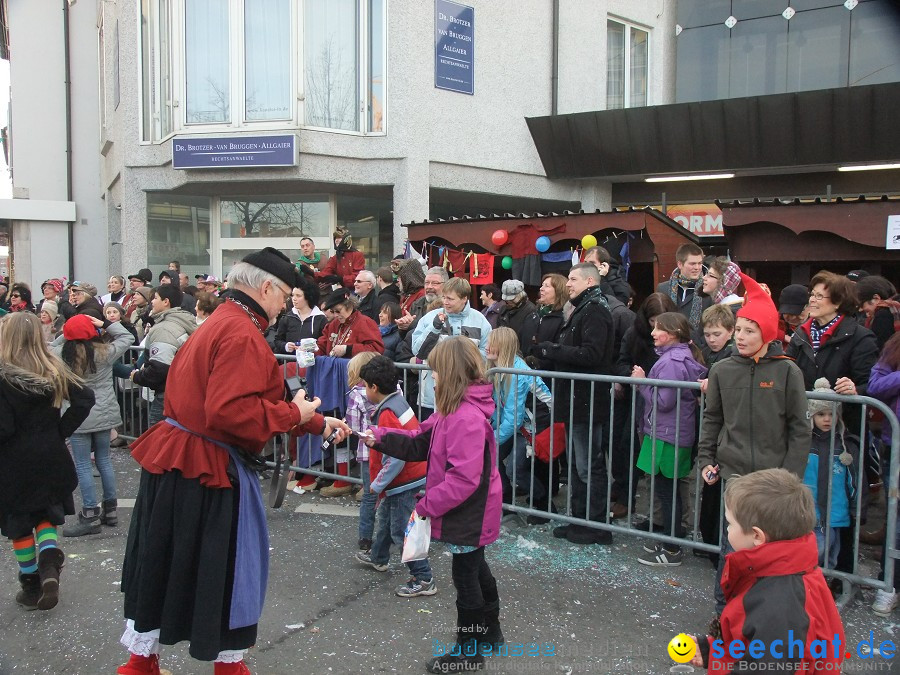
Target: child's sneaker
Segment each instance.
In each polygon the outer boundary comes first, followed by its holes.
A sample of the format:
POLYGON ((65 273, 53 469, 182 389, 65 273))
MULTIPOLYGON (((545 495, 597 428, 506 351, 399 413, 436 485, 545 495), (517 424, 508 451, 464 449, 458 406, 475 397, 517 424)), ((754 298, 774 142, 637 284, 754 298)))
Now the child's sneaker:
POLYGON ((369 566, 379 572, 384 572, 388 570, 388 564, 384 563, 378 563, 373 561, 369 551, 358 551, 355 555, 356 560, 361 563, 369 566))
POLYGON ((879 588, 876 592, 875 600, 872 605, 873 612, 882 616, 890 616, 893 609, 897 606, 900 601, 900 595, 894 592, 885 591, 879 588))
POLYGON ((406 584, 398 587, 395 591, 396 595, 408 598, 420 596, 430 596, 436 594, 437 590, 436 585, 433 578, 429 580, 417 580, 411 577, 406 584))
POLYGON ((638 562, 644 565, 651 566, 678 566, 682 565, 683 559, 683 554, 680 550, 676 551, 671 551, 667 550, 660 545, 652 552, 644 554, 638 558, 638 562))

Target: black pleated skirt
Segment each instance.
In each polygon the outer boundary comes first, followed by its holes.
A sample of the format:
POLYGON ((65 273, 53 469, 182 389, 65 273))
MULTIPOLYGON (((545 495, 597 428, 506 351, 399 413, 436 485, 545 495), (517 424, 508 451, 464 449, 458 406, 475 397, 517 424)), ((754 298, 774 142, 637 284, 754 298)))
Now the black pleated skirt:
POLYGON ((246 649, 256 644, 257 624, 229 630, 229 618, 234 572, 238 509, 238 480, 232 475, 233 489, 204 488, 198 479, 187 479, 177 470, 154 475, 143 469, 129 532, 123 568, 121 589, 125 594, 124 615, 134 621, 136 631, 143 632, 160 629, 160 644, 172 645, 185 640, 190 641, 189 654, 197 660, 213 661, 220 651, 246 649))

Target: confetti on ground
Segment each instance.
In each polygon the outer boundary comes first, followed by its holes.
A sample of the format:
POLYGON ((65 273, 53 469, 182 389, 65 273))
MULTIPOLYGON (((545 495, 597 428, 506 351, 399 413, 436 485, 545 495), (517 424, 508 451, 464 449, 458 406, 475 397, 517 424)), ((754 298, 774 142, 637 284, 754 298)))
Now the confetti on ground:
POLYGON ((682 585, 681 583, 673 579, 667 579, 665 582, 671 586, 676 587, 681 587, 682 585))
POLYGON ((305 627, 305 624, 301 623, 299 624, 294 624, 286 625, 285 627, 290 630, 294 630, 301 629, 305 627))
POLYGON ((431 610, 421 609, 416 610, 420 613, 432 614, 431 613, 433 612, 431 610))

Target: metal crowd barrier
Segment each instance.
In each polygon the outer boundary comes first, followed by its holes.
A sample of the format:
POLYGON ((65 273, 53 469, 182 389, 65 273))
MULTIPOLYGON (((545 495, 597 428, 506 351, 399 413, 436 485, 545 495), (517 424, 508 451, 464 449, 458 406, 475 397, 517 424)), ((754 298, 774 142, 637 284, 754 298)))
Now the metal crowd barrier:
MULTIPOLYGON (((646 476, 636 467, 641 435, 638 425, 644 402, 636 385, 653 386, 651 443, 656 443, 656 391, 660 388, 692 391, 699 397, 696 418, 696 439, 702 434, 704 400, 699 383, 494 367, 487 375, 510 375, 512 388, 518 390, 519 378, 540 379, 546 383, 555 402, 560 391, 568 388, 567 416, 558 420, 555 405, 549 405, 549 428, 561 421, 566 429, 566 441, 559 458, 548 463, 538 460, 517 428, 507 462, 523 466, 525 472, 512 471, 510 501, 503 510, 533 522, 570 523, 708 553, 721 553, 724 500, 719 504, 717 534, 712 541, 704 541, 700 534, 701 495, 705 484, 696 465, 696 440, 691 458, 691 476, 678 480, 673 491, 669 521, 655 525, 654 506, 658 492, 657 476, 646 476), (573 430, 576 425, 574 385, 577 381, 589 383, 587 465, 582 472, 588 476, 585 513, 573 515, 573 430), (675 496, 680 493, 691 497, 683 500, 682 523, 686 535, 676 537, 675 496), (554 503, 554 488, 560 481, 568 484, 564 505, 554 503), (615 483, 620 490, 616 500, 627 509, 613 518, 611 493, 615 483), (604 394, 610 402, 599 407, 593 404, 604 394), (550 499, 536 498, 541 490, 550 491, 550 499), (648 483, 646 489, 637 489, 640 476, 648 483), (601 505, 591 504, 599 489, 601 505), (556 480, 560 470, 566 480, 556 480), (584 517, 597 512, 601 517, 584 517)), ((859 427, 846 430, 860 439, 859 455, 855 462, 854 516, 851 523, 853 564, 851 570, 839 570, 829 566, 828 553, 831 542, 831 506, 835 487, 832 470, 828 472, 827 507, 821 518, 825 534, 824 574, 843 581, 842 603, 848 600, 854 584, 893 590, 894 561, 900 560, 897 510, 900 482, 900 423, 890 407, 871 397, 807 392, 807 398, 842 404, 845 419, 850 408, 859 406, 859 427), (861 521, 868 503, 869 487, 866 477, 866 456, 869 444, 869 410, 880 411, 891 428, 890 461, 883 489, 886 498, 883 578, 861 571, 859 556, 861 521)), ((117 388, 123 409, 124 437, 133 438, 146 430, 149 408, 146 393, 119 380, 117 388)), ((415 391, 419 391, 428 366, 397 362, 402 389, 421 420, 424 412, 415 391)), ((332 459, 325 456, 305 467, 291 461, 289 469, 297 473, 362 485, 359 467, 349 476, 337 475, 332 459)), ((319 437, 295 439, 281 433, 271 444, 270 468, 282 465, 292 445, 301 456, 319 437)), ((680 437, 681 395, 676 398, 676 438, 680 437)), ((276 355, 286 375, 294 355, 276 355)), ((352 438, 343 445, 353 460, 358 441, 352 438)), ((838 440, 837 431, 833 424, 829 449, 832 456, 838 440)), ((549 439, 551 458, 559 452, 555 433, 549 439)), ((133 361, 142 350, 133 346, 122 361, 133 361)), ((531 418, 538 418, 538 398, 531 397, 531 418)), ((497 414, 504 414, 502 396, 497 414)))

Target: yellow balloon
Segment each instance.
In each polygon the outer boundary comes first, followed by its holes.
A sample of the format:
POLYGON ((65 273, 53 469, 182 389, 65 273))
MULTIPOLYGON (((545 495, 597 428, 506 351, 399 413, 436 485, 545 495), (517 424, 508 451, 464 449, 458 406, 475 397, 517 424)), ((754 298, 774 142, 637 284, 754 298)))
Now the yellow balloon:
POLYGON ((595 236, 591 234, 587 234, 582 238, 581 242, 584 249, 588 249, 598 245, 598 242, 595 236))
POLYGON ((693 659, 696 653, 697 646, 694 640, 688 635, 684 633, 679 633, 669 642, 667 650, 670 658, 677 663, 686 663, 693 659))

